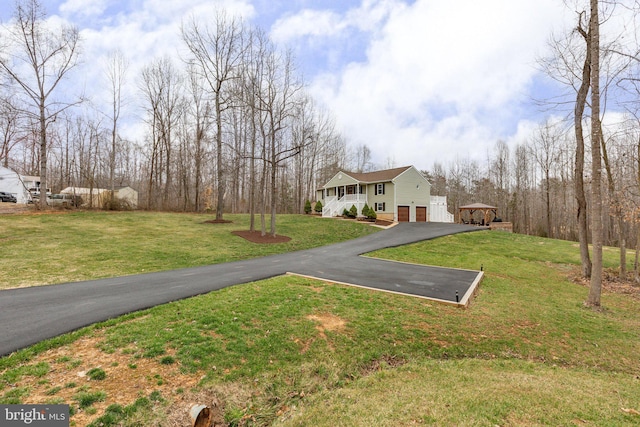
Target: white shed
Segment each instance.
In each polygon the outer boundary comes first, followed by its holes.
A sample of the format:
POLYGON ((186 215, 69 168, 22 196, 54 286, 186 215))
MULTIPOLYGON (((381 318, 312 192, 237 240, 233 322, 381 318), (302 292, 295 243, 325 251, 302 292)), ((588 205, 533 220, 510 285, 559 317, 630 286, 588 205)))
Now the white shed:
MULTIPOLYGON (((90 205, 95 208, 101 208, 106 200, 108 200, 110 190, 103 188, 91 188, 93 189, 82 187, 68 187, 59 192, 62 194, 69 194, 79 196, 83 199, 83 206, 88 206, 90 205)), ((114 193, 115 198, 124 201, 132 208, 137 208, 138 204, 138 192, 130 187, 126 186, 124 187, 116 187, 114 193)))
POLYGON ((30 199, 30 195, 25 183, 20 175, 11 169, 0 166, 0 191, 12 194, 16 197, 18 203, 27 203, 30 199))
POLYGON ((454 215, 448 212, 447 205, 447 196, 430 196, 430 221, 437 222, 454 223, 454 215))

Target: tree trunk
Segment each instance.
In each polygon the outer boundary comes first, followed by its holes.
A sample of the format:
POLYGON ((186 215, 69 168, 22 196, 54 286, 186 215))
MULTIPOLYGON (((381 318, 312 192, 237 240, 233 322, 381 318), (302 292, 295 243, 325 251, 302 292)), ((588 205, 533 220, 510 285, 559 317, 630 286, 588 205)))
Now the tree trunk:
POLYGON ((602 275, 603 271, 603 237, 601 176, 602 172, 601 146, 602 140, 600 121, 600 88, 599 83, 600 75, 599 52, 600 45, 599 38, 599 23, 598 0, 590 0, 591 10, 590 23, 591 47, 591 104, 592 108, 591 125, 592 169, 592 212, 591 216, 592 232, 593 259, 589 293, 587 305, 594 307, 600 307, 601 303, 602 275))
POLYGON ((40 196, 39 203, 40 209, 47 209, 47 149, 46 126, 46 117, 44 99, 41 99, 40 112, 40 196))
POLYGON ((582 274, 585 279, 591 276, 592 263, 589 255, 588 240, 587 215, 587 204, 584 186, 584 164, 585 150, 583 129, 582 122, 590 84, 591 60, 591 47, 590 33, 586 32, 579 26, 578 29, 584 38, 586 45, 586 54, 582 72, 582 81, 577 93, 576 103, 574 117, 574 124, 576 140, 575 173, 574 181, 575 185, 575 194, 577 205, 577 216, 578 234, 581 257, 582 274))
MULTIPOLYGON (((270 228, 270 233, 272 237, 276 237, 276 218, 277 192, 277 168, 278 166, 276 154, 277 151, 275 134, 274 133, 273 126, 272 124, 271 136, 271 158, 270 162, 271 172, 271 186, 270 195, 271 201, 270 205, 271 209, 270 228)), ((272 121, 273 124, 273 118, 272 121)))
POLYGON ((224 192, 225 190, 223 164, 223 159, 222 120, 222 110, 220 89, 219 88, 215 95, 216 113, 216 142, 217 154, 216 158, 217 162, 217 197, 216 216, 216 220, 223 220, 224 204, 224 192))

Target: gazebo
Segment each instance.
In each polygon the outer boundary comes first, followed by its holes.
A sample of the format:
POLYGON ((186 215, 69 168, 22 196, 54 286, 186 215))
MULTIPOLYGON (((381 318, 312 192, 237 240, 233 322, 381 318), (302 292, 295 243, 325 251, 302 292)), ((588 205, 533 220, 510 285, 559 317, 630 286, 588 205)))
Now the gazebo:
POLYGON ((460 223, 476 224, 488 226, 491 221, 491 214, 493 214, 494 218, 497 217, 497 207, 484 204, 480 203, 475 203, 459 207, 459 219, 460 223), (477 211, 484 213, 481 222, 476 222, 473 217, 473 215, 477 211), (465 221, 463 217, 463 212, 469 212, 469 220, 465 221))

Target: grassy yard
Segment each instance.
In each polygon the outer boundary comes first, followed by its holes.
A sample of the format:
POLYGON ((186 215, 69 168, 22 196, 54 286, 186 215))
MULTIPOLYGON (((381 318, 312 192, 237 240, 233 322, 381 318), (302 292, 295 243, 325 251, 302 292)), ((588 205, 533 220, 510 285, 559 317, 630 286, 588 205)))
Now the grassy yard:
POLYGON ((12 215, 0 216, 0 258, 8 268, 0 269, 0 289, 5 288, 59 283, 206 265, 310 248, 353 238, 377 231, 375 228, 348 221, 334 221, 311 216, 281 215, 277 217, 277 234, 291 237, 290 243, 257 245, 231 234, 232 230, 249 230, 249 215, 226 215, 225 219, 232 220, 227 224, 211 224, 204 221, 212 219, 212 215, 136 212, 93 212, 77 211, 35 215, 12 215))
MULTIPOLYGON (((625 426, 640 425, 640 299, 635 295, 604 293, 602 312, 583 307, 588 290, 568 279, 577 269, 579 250, 573 243, 495 232, 479 232, 453 236, 373 253, 378 257, 431 264, 477 269, 482 265, 487 274, 470 309, 462 310, 419 299, 293 277, 281 277, 234 287, 130 315, 63 336, 0 360, 0 403, 64 402, 73 406, 72 426, 188 426, 187 411, 192 403, 218 403, 216 416, 228 425, 321 426, 406 426, 410 425, 509 426, 625 426)), ((294 237, 297 222, 307 218, 291 217, 291 228, 281 233, 294 237)), ((614 266, 616 253, 606 251, 607 264, 614 266)), ((174 225, 165 227, 165 234, 182 234, 174 225)), ((195 228, 202 217, 187 216, 195 228)), ((164 214, 144 214, 151 223, 155 215, 162 219, 164 214)))

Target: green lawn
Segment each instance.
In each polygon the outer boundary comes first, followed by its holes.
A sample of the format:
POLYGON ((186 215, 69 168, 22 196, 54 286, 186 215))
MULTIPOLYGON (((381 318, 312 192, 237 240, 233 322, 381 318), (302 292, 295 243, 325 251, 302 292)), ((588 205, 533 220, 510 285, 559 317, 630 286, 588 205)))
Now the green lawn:
MULTIPOLYGON (((482 265, 487 275, 470 307, 464 310, 410 297, 330 284, 298 277, 280 277, 239 286, 158 307, 91 327, 0 359, 0 403, 66 402, 72 405, 74 420, 93 420, 95 426, 155 426, 184 425, 188 402, 218 399, 227 425, 328 426, 406 426, 411 425, 508 426, 640 426, 640 332, 639 298, 626 295, 604 294, 602 312, 583 307, 588 290, 568 280, 580 259, 574 243, 488 231, 453 236, 377 252, 373 256, 420 263, 477 269, 482 265), (147 383, 125 402, 118 397, 132 380, 117 383, 123 370, 147 383), (75 370, 87 371, 100 365, 107 377, 99 381, 78 380, 75 370), (91 403, 82 406, 85 396, 91 403)), ((290 231, 281 233, 294 236, 297 223, 308 218, 290 217, 290 231)), ((606 250, 607 264, 614 266, 616 253, 606 250)), ((151 219, 157 214, 142 214, 151 219)))
POLYGON ((355 222, 329 220, 316 217, 296 215, 278 215, 277 220, 277 234, 291 237, 291 242, 280 244, 256 245, 230 233, 235 230, 249 230, 249 215, 225 215, 233 223, 223 224, 204 223, 212 216, 192 214, 134 212, 77 212, 35 215, 14 215, 0 216, 0 257, 8 268, 0 269, 0 289, 14 287, 40 285, 101 278, 212 264, 304 249, 350 239, 380 230, 355 222))

